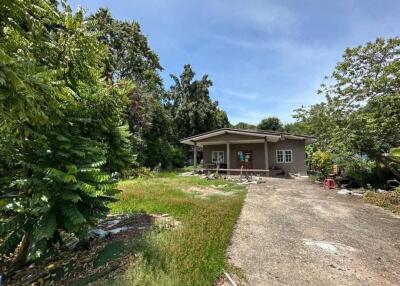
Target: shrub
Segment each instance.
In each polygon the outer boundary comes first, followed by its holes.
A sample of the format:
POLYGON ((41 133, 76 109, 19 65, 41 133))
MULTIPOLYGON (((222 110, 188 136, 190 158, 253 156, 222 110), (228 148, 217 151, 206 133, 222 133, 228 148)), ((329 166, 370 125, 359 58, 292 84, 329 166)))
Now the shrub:
POLYGON ((318 150, 310 155, 309 159, 310 170, 314 171, 319 178, 323 178, 327 176, 328 174, 332 172, 333 161, 332 154, 328 152, 318 150))

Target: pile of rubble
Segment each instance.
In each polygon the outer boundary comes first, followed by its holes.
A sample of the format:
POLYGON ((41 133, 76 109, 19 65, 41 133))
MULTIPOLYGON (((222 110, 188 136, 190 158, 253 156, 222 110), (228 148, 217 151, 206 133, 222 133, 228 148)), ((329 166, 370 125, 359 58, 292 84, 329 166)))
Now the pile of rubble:
POLYGON ((236 182, 240 185, 257 184, 263 183, 267 182, 260 176, 247 175, 225 175, 217 172, 207 173, 201 173, 201 174, 191 171, 193 172, 188 172, 180 173, 179 176, 198 176, 204 179, 210 180, 223 179, 236 182))
MULTIPOLYGON (((344 195, 349 195, 361 197, 364 196, 365 193, 372 190, 362 188, 354 189, 348 190, 350 189, 342 188, 337 193, 337 194, 344 195)), ((395 191, 391 189, 388 190, 378 189, 376 190, 374 190, 374 192, 381 193, 389 193, 395 191)))
POLYGON ((364 189, 360 189, 350 190, 343 188, 344 189, 340 189, 337 193, 337 194, 344 195, 350 195, 362 197, 366 191, 364 189))
POLYGON ((242 185, 257 184, 266 183, 266 180, 264 179, 260 176, 230 176, 225 178, 227 180, 233 181, 237 182, 238 185, 242 185))

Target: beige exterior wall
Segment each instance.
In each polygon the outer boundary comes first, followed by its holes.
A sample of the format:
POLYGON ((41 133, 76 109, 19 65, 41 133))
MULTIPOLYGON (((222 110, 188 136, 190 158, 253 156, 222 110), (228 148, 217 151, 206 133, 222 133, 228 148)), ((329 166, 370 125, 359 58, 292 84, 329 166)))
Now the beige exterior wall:
MULTIPOLYGON (((294 140, 286 139, 276 143, 268 142, 268 156, 269 168, 276 166, 287 172, 306 174, 305 151, 305 142, 301 140, 294 140), (293 162, 291 163, 277 163, 276 150, 292 150, 293 162)), ((237 151, 251 151, 253 155, 253 169, 265 169, 265 162, 264 143, 257 143, 235 144, 230 143, 230 169, 239 169, 240 167, 237 155, 237 151)), ((204 163, 212 163, 212 151, 224 151, 225 163, 228 162, 226 158, 227 154, 226 144, 222 144, 220 145, 207 145, 203 146, 203 159, 204 163)), ((209 139, 215 139, 208 142, 224 140, 216 137, 209 139)), ((231 134, 228 139, 232 140, 231 134)), ((223 137, 228 135, 219 135, 223 137)))
POLYGON ((268 143, 269 159, 269 167, 277 166, 286 172, 297 173, 304 175, 307 173, 306 164, 305 159, 306 161, 305 148, 305 142, 301 140, 293 140, 285 139, 287 140, 279 141, 276 143, 268 143), (292 150, 293 162, 291 163, 277 163, 276 150, 292 150))

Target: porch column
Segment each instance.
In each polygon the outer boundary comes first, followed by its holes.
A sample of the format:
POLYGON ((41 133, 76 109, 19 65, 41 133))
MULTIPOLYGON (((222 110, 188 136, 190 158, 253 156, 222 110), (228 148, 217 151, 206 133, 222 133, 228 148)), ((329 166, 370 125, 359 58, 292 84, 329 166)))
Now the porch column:
POLYGON ((196 169, 197 165, 197 143, 198 142, 194 141, 194 147, 193 145, 194 151, 194 159, 193 163, 194 165, 194 169, 196 169))
MULTIPOLYGON (((269 165, 268 152, 268 146, 267 137, 265 137, 264 140, 264 145, 265 161, 265 168, 268 172, 269 169, 269 165)), ((268 176, 268 173, 267 174, 268 176)))
MULTIPOLYGON (((227 156, 226 160, 227 164, 227 169, 230 169, 230 144, 228 141, 226 144, 227 152, 227 156)), ((228 176, 230 173, 228 170, 227 172, 228 176)))

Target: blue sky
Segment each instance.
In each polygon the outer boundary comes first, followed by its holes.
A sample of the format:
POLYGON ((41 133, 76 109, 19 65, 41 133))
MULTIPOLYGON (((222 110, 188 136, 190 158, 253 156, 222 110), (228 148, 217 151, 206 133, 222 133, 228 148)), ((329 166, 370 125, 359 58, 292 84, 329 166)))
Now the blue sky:
POLYGON ((211 97, 219 102, 221 108, 227 111, 230 121, 235 124, 240 121, 255 123, 268 116, 277 116, 285 122, 294 121, 291 117, 292 111, 302 105, 306 106, 323 100, 316 92, 325 75, 329 75, 340 58, 344 49, 371 41, 378 37, 392 37, 400 35, 400 0, 307 0, 299 1, 241 0, 140 0, 74 0, 69 2, 74 9, 79 5, 90 13, 101 7, 108 7, 116 18, 121 19, 138 21, 152 48, 159 56, 164 70, 162 74, 167 89, 171 84, 169 73, 180 74, 184 64, 189 63, 193 66, 197 76, 208 74, 214 84, 211 90, 211 97))

